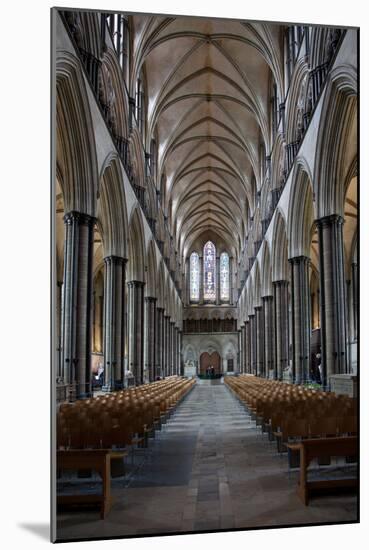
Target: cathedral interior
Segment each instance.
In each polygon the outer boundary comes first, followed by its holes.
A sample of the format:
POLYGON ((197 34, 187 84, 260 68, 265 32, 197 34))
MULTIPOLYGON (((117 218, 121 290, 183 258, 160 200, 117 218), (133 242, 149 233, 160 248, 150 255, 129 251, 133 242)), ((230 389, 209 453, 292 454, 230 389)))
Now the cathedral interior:
POLYGON ((95 12, 54 9, 53 14, 55 167, 54 258, 55 284, 54 376, 55 478, 58 505, 54 507, 55 539, 65 540, 344 522, 358 520, 357 477, 358 274, 357 29, 175 16, 95 12))

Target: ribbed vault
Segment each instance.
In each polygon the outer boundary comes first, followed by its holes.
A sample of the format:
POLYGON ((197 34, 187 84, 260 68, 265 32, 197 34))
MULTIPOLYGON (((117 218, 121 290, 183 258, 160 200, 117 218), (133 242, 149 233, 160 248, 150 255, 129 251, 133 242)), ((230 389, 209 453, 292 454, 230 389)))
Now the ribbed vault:
POLYGON ((176 248, 181 258, 185 260, 194 241, 206 232, 211 231, 218 235, 229 245, 230 253, 239 259, 257 203, 257 194, 262 182, 262 157, 270 153, 271 124, 270 117, 270 91, 272 84, 281 98, 282 82, 282 67, 281 28, 277 25, 251 24, 240 21, 210 20, 187 17, 175 18, 135 16, 133 20, 136 43, 135 65, 130 86, 133 96, 136 79, 144 73, 148 112, 145 150, 150 150, 151 139, 155 138, 158 150, 156 187, 161 190, 161 201, 176 248))

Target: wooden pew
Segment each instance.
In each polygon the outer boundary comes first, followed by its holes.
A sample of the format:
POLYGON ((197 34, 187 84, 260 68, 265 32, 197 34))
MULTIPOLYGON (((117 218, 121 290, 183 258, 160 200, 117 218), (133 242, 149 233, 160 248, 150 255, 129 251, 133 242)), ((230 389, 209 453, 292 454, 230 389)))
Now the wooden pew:
POLYGON ((345 437, 333 437, 314 439, 306 439, 297 443, 287 444, 290 450, 300 450, 300 476, 298 488, 298 493, 303 503, 308 506, 309 498, 309 493, 314 490, 320 490, 343 487, 356 487, 358 483, 357 478, 310 481, 307 480, 307 470, 310 462, 316 458, 338 456, 357 456, 358 452, 357 441, 357 437, 353 436, 345 437))
POLYGON ((101 503, 101 518, 104 519, 108 514, 111 508, 112 503, 110 481, 111 459, 123 458, 128 453, 124 451, 114 451, 102 449, 96 450, 63 450, 57 451, 57 469, 64 470, 92 469, 98 472, 102 478, 103 494, 73 495, 57 495, 57 504, 72 504, 101 503))

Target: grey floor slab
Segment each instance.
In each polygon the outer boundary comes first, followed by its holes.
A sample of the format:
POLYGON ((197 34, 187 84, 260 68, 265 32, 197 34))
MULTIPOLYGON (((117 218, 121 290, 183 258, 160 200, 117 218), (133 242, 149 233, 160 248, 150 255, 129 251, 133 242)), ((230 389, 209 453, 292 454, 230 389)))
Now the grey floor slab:
POLYGON ((204 531, 216 529, 246 528, 264 526, 349 521, 357 520, 357 500, 355 495, 322 496, 312 499, 308 508, 303 505, 296 494, 297 472, 288 474, 286 457, 279 457, 274 444, 263 437, 243 407, 225 385, 215 381, 201 381, 179 405, 167 424, 150 444, 149 454, 135 457, 133 470, 128 463, 126 469, 131 481, 119 478, 112 481, 114 503, 108 518, 100 521, 98 511, 65 511, 58 514, 58 539, 154 534, 169 532, 204 531))

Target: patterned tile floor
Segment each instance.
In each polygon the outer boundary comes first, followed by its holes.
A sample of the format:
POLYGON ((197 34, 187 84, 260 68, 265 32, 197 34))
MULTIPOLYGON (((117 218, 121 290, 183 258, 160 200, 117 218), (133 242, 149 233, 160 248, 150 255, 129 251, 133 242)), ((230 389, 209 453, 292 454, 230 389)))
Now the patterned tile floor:
POLYGON ((277 455, 275 443, 269 442, 228 388, 218 381, 200 381, 179 406, 165 427, 150 444, 150 451, 145 458, 137 457, 136 469, 128 487, 123 478, 112 480, 114 502, 111 512, 105 520, 100 520, 98 511, 65 511, 58 514, 58 538, 64 540, 77 538, 152 534, 254 527, 344 521, 355 521, 357 512, 355 495, 320 496, 312 499, 308 507, 304 506, 296 495, 297 472, 288 473, 286 457, 277 455))

